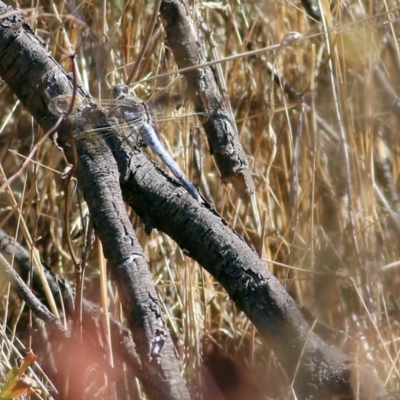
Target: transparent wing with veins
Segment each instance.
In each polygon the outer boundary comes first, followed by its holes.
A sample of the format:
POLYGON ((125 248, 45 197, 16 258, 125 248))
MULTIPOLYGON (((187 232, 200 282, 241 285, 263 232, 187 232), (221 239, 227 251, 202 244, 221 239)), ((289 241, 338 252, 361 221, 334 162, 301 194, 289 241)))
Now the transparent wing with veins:
MULTIPOLYGON (((83 117, 85 109, 105 109, 110 116, 120 115, 120 127, 127 127, 131 132, 135 134, 139 133, 142 139, 157 154, 186 189, 196 200, 200 201, 200 196, 196 188, 188 179, 179 166, 165 149, 161 143, 156 132, 157 126, 161 121, 166 119, 159 116, 166 115, 183 103, 184 98, 181 91, 179 94, 177 87, 182 87, 184 79, 178 78, 164 89, 157 92, 146 102, 127 94, 127 88, 124 84, 116 86, 113 91, 116 100, 89 100, 77 97, 75 99, 71 114, 69 116, 73 122, 78 124, 84 129, 85 120, 83 117)), ((67 116, 71 106, 72 96, 57 96, 49 104, 49 110, 57 116, 67 116)), ((94 136, 106 134, 110 134, 109 131, 105 134, 105 128, 100 128, 95 130, 91 130, 81 133, 76 136, 77 140, 87 139, 94 136)))
MULTIPOLYGON (((134 96, 127 94, 127 85, 116 85, 113 89, 113 95, 114 99, 87 99, 75 96, 72 111, 70 112, 72 96, 68 95, 57 96, 51 100, 48 106, 49 110, 55 115, 59 117, 68 117, 76 124, 83 128, 85 124, 85 118, 82 118, 82 113, 86 110, 92 110, 99 109, 103 110, 110 116, 117 116, 117 112, 124 108, 129 114, 130 120, 126 121, 124 118, 120 118, 120 126, 123 127, 136 122, 139 126, 146 115, 146 111, 151 114, 153 123, 157 126, 168 120, 174 119, 177 117, 167 117, 183 103, 184 97, 182 93, 185 91, 186 82, 184 78, 177 78, 170 85, 152 95, 146 102, 134 96)), ((79 133, 76 138, 77 140, 103 134, 108 128, 100 128, 86 132, 79 133)))

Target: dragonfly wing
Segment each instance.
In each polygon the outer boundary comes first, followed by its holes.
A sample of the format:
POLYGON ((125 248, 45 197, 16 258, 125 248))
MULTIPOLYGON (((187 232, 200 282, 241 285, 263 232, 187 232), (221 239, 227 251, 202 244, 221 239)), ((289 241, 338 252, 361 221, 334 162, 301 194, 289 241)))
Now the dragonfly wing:
POLYGON ((65 116, 69 114, 73 114, 79 111, 83 111, 86 108, 92 105, 89 100, 79 97, 75 97, 67 95, 62 95, 54 98, 49 102, 48 107, 50 111, 55 115, 59 117, 65 116), (71 109, 72 100, 73 101, 73 105, 71 109))
POLYGON ((88 108, 98 109, 100 108, 106 110, 112 109, 116 107, 117 101, 113 100, 88 99, 80 97, 75 97, 74 100, 72 95, 61 95, 54 98, 49 102, 48 107, 53 114, 57 116, 65 116, 69 114, 73 114, 78 112, 82 112, 88 108), (71 102, 73 101, 73 106, 71 111, 71 102))
POLYGON ((156 116, 161 115, 167 115, 182 105, 184 101, 184 94, 186 90, 187 85, 186 80, 182 75, 171 82, 168 86, 152 95, 146 103, 151 113, 156 116))
MULTIPOLYGON (((75 97, 72 109, 71 108, 71 103, 74 97, 67 95, 61 95, 52 99, 48 105, 50 112, 59 117, 64 117, 68 116, 74 125, 83 130, 75 135, 76 140, 85 140, 94 137, 107 137, 110 133, 110 127, 91 128, 97 119, 99 111, 104 111, 107 115, 110 110, 114 110, 116 106, 116 102, 113 100, 100 100, 90 99, 90 100, 79 97, 75 97)), ((132 125, 127 122, 123 116, 112 114, 117 119, 118 123, 117 127, 122 131, 127 131, 132 130, 132 125)))

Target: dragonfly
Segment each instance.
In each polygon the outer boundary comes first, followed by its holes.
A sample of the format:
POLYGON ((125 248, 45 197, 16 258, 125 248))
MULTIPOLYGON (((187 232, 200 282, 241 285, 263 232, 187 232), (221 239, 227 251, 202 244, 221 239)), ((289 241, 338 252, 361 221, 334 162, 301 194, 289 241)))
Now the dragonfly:
MULTIPOLYGON (((163 146, 158 137, 157 130, 158 122, 163 120, 168 113, 182 105, 184 100, 183 92, 186 87, 185 78, 179 77, 165 88, 155 93, 146 102, 129 94, 129 89, 127 85, 123 84, 116 85, 112 91, 114 100, 98 100, 75 97, 71 111, 73 96, 63 95, 53 98, 48 105, 49 110, 58 117, 69 117, 73 123, 85 125, 84 117, 82 123, 82 116, 86 115, 82 110, 98 109, 107 110, 107 116, 116 116, 120 122, 119 126, 128 127, 131 134, 139 134, 144 143, 150 147, 167 166, 173 174, 192 197, 201 203, 201 197, 196 187, 189 180, 176 162, 163 146)), ((96 135, 105 134, 103 128, 81 132, 75 136, 76 140, 86 139, 96 135)))

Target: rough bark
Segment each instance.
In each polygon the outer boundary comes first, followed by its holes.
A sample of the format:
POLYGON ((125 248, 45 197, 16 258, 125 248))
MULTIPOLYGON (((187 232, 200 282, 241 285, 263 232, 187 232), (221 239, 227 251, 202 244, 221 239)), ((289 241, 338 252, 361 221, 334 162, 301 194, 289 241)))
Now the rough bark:
MULTIPOLYGON (((176 368, 176 361, 150 276, 120 198, 121 189, 124 198, 147 223, 165 232, 216 278, 226 290, 239 309, 244 311, 274 351, 293 384, 298 399, 354 399, 353 384, 361 385, 360 399, 396 398, 387 393, 379 379, 367 369, 357 365, 337 348, 328 345, 312 332, 295 303, 275 277, 269 272, 264 263, 210 206, 199 204, 173 180, 164 174, 137 148, 126 148, 116 135, 109 140, 99 143, 78 142, 79 161, 77 175, 94 220, 95 229, 99 235, 119 288, 124 308, 141 360, 159 393, 167 387, 167 394, 152 398, 174 399, 185 398, 186 394, 174 371, 167 367, 176 368)), ((71 93, 70 83, 19 16, 13 15, 0 21, 0 75, 10 86, 43 128, 48 129, 54 120, 47 110, 44 92, 45 88, 59 89, 57 93, 71 93), (18 64, 18 70, 9 73, 14 64, 18 64)), ((109 121, 101 120, 104 116, 99 114, 99 124, 106 125, 109 121)), ((7 10, 2 4, 0 12, 4 14, 7 10)))
MULTIPOLYGON (((211 67, 204 67, 185 73, 188 84, 188 93, 194 105, 196 112, 208 114, 209 118, 203 125, 208 139, 210 152, 213 156, 222 178, 226 182, 231 182, 241 196, 254 192, 254 185, 249 168, 247 157, 242 148, 236 128, 235 122, 217 85, 211 67)), ((185 0, 164 0, 161 5, 160 12, 166 34, 167 40, 179 69, 198 65, 206 61, 202 43, 197 35, 191 15, 190 8, 185 0)))

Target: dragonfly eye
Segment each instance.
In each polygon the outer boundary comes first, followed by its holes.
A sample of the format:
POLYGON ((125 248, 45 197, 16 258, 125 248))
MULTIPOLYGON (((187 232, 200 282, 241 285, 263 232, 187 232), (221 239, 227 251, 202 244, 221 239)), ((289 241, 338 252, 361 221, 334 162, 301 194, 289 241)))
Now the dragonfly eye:
POLYGON ((117 84, 119 85, 115 85, 112 90, 112 95, 114 99, 123 98, 127 96, 128 94, 129 88, 127 85, 123 84, 117 84))

